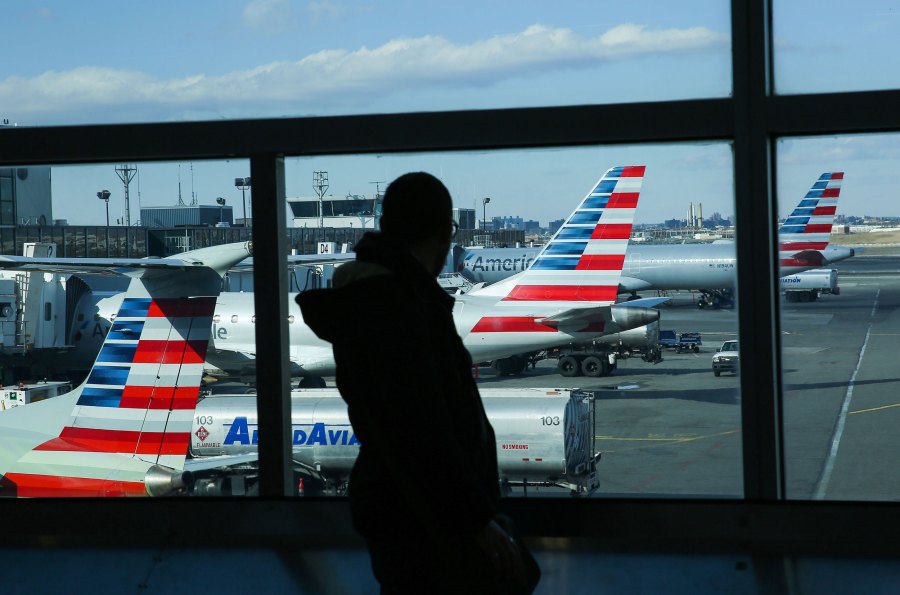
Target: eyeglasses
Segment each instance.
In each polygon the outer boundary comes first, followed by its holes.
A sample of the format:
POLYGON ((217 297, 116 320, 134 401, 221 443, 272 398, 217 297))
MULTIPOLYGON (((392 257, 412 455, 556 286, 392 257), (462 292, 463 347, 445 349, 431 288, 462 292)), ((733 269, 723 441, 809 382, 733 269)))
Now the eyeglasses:
POLYGON ((452 239, 454 239, 457 235, 459 229, 459 225, 455 220, 451 220, 452 230, 450 237, 452 239))

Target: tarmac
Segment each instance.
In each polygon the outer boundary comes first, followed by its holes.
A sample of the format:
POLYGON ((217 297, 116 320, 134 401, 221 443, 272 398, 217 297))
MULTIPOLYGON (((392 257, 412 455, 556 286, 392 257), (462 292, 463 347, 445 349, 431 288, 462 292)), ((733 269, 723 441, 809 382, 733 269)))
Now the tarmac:
MULTIPOLYGON (((900 366, 900 253, 893 255, 861 255, 837 265, 841 295, 826 295, 812 303, 784 303, 782 309, 782 336, 783 409, 786 493, 789 499, 864 500, 896 500, 900 494, 900 473, 894 472, 900 449, 900 366)), ((702 333, 703 345, 699 354, 665 351, 663 361, 652 365, 635 358, 620 360, 618 370, 604 378, 564 378, 556 373, 554 360, 540 361, 535 369, 517 377, 499 377, 480 369, 480 387, 548 387, 598 390, 596 442, 603 455, 598 467, 602 484, 596 497, 740 498, 743 493, 742 478, 740 378, 727 373, 716 379, 711 370, 711 358, 723 340, 737 338, 737 310, 698 310, 691 292, 677 292, 668 306, 661 307, 661 328, 702 333)))

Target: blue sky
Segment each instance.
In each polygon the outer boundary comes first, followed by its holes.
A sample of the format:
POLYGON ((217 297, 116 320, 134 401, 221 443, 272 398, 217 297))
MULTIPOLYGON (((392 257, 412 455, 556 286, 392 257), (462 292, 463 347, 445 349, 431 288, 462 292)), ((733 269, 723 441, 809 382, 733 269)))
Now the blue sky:
MULTIPOLYGON (((731 87, 728 2, 723 0, 607 2, 540 2, 457 1, 452 3, 331 0, 207 0, 142 3, 13 0, 4 4, 6 25, 0 48, 8 58, 0 71, 0 116, 26 126, 62 124, 364 113, 677 99, 728 95, 731 87)), ((730 148, 724 143, 445 155, 370 156, 287 160, 288 195, 310 195, 313 169, 329 170, 333 194, 371 193, 373 181, 389 180, 410 169, 426 169, 442 177, 462 207, 491 195, 493 214, 519 215, 544 222, 563 217, 604 170, 615 165, 648 164, 639 222, 682 216, 689 201, 704 203, 704 212, 733 213, 730 148)), ((889 2, 858 2, 851 13, 835 1, 820 2, 813 14, 799 2, 775 1, 776 68, 778 89, 792 92, 871 88, 898 83, 900 54, 891 31, 897 15, 889 2)), ((841 212, 860 213, 848 191, 855 187, 871 214, 898 214, 885 190, 897 155, 897 136, 792 141, 780 144, 779 190, 793 202, 820 172, 842 169, 848 173, 841 212)), ((114 219, 122 189, 111 166, 53 168, 54 216, 75 223, 101 223, 104 214, 94 193, 104 187, 112 191, 111 215, 114 219)), ((194 189, 204 205, 223 195, 233 205, 240 201, 232 178, 249 174, 246 161, 194 163, 194 189)), ((178 164, 141 165, 141 199, 146 206, 176 203, 178 164)), ((190 199, 189 164, 181 164, 183 196, 190 199)))

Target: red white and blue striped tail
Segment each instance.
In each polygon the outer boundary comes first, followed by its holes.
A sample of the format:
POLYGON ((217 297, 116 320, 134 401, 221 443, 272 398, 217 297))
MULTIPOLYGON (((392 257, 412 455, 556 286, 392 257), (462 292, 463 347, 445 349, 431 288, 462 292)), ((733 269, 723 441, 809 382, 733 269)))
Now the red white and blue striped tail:
MULTIPOLYGON (((56 437, 41 442, 19 458, 3 478, 4 488, 14 487, 16 496, 143 496, 167 493, 175 478, 180 479, 188 449, 192 417, 196 406, 216 300, 222 283, 218 272, 207 266, 183 267, 179 270, 147 271, 133 278, 87 379, 74 392, 56 399, 74 398, 74 407, 60 430, 51 431, 56 437)), ((41 402, 22 409, 41 406, 41 402)))
POLYGON ((820 251, 825 249, 829 243, 841 187, 844 176, 844 172, 828 172, 822 174, 779 229, 779 251, 794 253, 810 250, 820 251))
POLYGON ((528 270, 496 285, 495 291, 505 292, 502 302, 526 303, 530 302, 558 306, 578 306, 608 304, 615 301, 645 170, 645 165, 615 167, 607 171, 582 201, 536 258, 528 270))

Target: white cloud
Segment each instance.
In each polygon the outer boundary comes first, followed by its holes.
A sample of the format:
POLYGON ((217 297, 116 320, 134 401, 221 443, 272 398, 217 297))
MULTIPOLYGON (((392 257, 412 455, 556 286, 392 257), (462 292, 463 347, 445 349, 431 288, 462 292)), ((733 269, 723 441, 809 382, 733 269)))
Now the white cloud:
POLYGON ((267 33, 276 34, 285 32, 296 26, 297 20, 290 0, 252 0, 245 7, 242 14, 243 22, 248 28, 267 33))
MULTIPOLYGON (((393 93, 440 88, 463 88, 500 82, 513 78, 596 65, 600 62, 663 53, 700 51, 727 44, 727 36, 702 27, 652 30, 640 25, 622 24, 594 38, 585 38, 566 28, 554 28, 536 24, 519 33, 496 36, 466 44, 457 44, 439 36, 394 39, 376 48, 361 47, 355 50, 326 49, 294 61, 280 61, 217 76, 198 75, 162 80, 146 72, 87 66, 59 72, 53 70, 31 78, 9 77, 0 82, 0 105, 18 105, 17 119, 65 119, 92 109, 112 117, 106 110, 132 111, 148 107, 171 114, 176 109, 183 118, 185 113, 239 112, 250 108, 256 111, 286 107, 295 113, 355 97, 362 102, 393 93)), ((247 6, 251 22, 261 23, 286 5, 282 0, 256 0, 247 6)))

